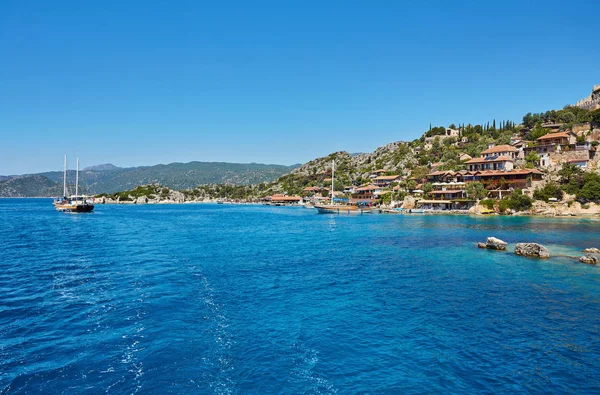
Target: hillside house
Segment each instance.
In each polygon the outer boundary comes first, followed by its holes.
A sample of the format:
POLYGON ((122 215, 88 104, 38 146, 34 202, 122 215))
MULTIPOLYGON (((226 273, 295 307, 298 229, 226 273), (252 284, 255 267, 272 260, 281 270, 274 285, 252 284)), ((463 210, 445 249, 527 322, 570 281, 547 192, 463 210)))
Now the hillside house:
POLYGON ((536 169, 519 169, 510 171, 496 171, 491 170, 485 171, 478 171, 465 176, 465 182, 481 182, 488 191, 501 197, 502 193, 507 194, 516 189, 524 189, 539 186, 542 180, 543 173, 536 169))
POLYGON ((398 182, 401 180, 401 176, 397 175, 391 175, 389 176, 379 176, 374 178, 373 180, 373 184, 380 187, 385 187, 389 186, 394 182, 398 182))
POLYGON ((312 186, 308 187, 305 187, 303 190, 301 195, 304 196, 311 196, 316 194, 320 194, 320 193, 322 190, 322 188, 317 186, 312 186))
POLYGON ((567 146, 576 144, 577 137, 576 134, 570 131, 566 131, 564 132, 550 133, 540 137, 536 140, 539 146, 567 146))
POLYGON ((370 201, 371 202, 377 199, 382 194, 383 190, 382 188, 374 185, 367 185, 355 189, 354 193, 352 194, 352 198, 357 201, 364 202, 370 201))
POLYGON ((577 166, 582 169, 587 169, 589 166, 589 160, 581 159, 576 159, 572 160, 569 160, 568 162, 573 165, 577 166))
POLYGON ((373 171, 372 171, 369 177, 372 178, 373 178, 384 175, 386 172, 386 170, 382 169, 378 169, 373 171))
POLYGON ((491 143, 487 150, 482 151, 480 158, 474 158, 465 162, 469 171, 498 170, 504 170, 511 171, 514 167, 514 160, 517 156, 518 151, 514 146, 506 145, 495 146, 491 143))
POLYGON ((563 124, 561 123, 554 123, 546 122, 548 123, 544 123, 540 126, 544 129, 555 131, 558 131, 563 124))

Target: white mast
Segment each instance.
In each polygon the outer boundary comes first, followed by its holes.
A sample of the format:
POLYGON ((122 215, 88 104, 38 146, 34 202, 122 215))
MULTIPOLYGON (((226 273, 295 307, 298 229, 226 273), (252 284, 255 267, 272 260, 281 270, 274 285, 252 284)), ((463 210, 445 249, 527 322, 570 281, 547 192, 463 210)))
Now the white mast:
POLYGON ((335 162, 333 159, 332 164, 332 174, 331 191, 331 201, 333 205, 334 199, 334 178, 335 166, 335 162))
POLYGON ((67 195, 66 177, 67 175, 67 155, 65 155, 64 158, 64 162, 63 179, 64 183, 63 188, 63 196, 66 197, 67 195))
POLYGON ((75 196, 78 196, 78 188, 79 166, 79 159, 77 156, 76 165, 76 187, 75 196))

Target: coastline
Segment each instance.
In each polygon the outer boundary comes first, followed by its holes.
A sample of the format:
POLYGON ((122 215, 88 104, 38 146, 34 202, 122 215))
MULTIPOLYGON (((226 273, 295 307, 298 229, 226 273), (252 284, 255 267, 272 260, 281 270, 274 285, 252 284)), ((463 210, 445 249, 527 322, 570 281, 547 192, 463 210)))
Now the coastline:
MULTIPOLYGON (((377 214, 386 215, 401 215, 412 216, 425 215, 448 216, 496 217, 523 217, 546 218, 583 219, 591 219, 600 221, 600 214, 596 213, 562 214, 557 214, 525 212, 517 212, 508 214, 496 213, 483 214, 478 212, 469 211, 445 210, 434 210, 422 212, 394 212, 388 208, 381 207, 376 209, 377 214), (389 211, 383 212, 385 210, 389 211)), ((94 202, 98 205, 136 205, 140 206, 149 205, 184 205, 188 204, 195 205, 234 205, 253 206, 306 208, 303 204, 280 205, 276 206, 259 202, 220 202, 216 200, 179 201, 164 200, 166 201, 151 201, 144 203, 138 203, 134 201, 116 202, 118 201, 100 202, 94 202)))

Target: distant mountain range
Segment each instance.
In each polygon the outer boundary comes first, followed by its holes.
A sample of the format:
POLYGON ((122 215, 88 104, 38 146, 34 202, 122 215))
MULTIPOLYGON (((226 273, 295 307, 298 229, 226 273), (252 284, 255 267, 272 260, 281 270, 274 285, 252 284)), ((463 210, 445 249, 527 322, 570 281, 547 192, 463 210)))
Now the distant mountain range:
MULTIPOLYGON (((286 174, 298 166, 271 165, 254 163, 248 164, 217 162, 190 162, 188 163, 174 163, 162 165, 122 168, 109 164, 105 164, 88 167, 80 171, 80 192, 88 194, 111 193, 131 189, 139 185, 155 182, 167 187, 178 190, 191 188, 205 184, 221 184, 244 185, 273 181, 286 174)), ((35 174, 12 176, 0 176, 0 197, 23 197, 56 196, 62 194, 63 171, 54 171, 35 174)), ((74 192, 75 170, 69 170, 67 176, 70 192, 74 192)))

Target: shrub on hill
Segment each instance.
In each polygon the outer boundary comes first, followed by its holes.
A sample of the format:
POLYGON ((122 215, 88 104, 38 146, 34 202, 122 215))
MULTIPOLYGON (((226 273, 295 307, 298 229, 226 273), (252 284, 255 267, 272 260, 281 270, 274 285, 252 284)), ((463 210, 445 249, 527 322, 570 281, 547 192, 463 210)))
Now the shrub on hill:
POLYGON ((485 199, 483 200, 479 203, 488 209, 493 210, 496 203, 496 200, 494 199, 485 199))
POLYGON ((564 193, 560 186, 554 183, 548 183, 542 188, 535 190, 533 196, 536 200, 542 200, 548 202, 550 198, 555 198, 560 201, 563 197, 564 193))
POLYGON ((577 166, 570 164, 564 164, 562 168, 558 173, 560 177, 560 182, 562 187, 567 193, 576 195, 576 200, 581 203, 596 202, 600 202, 600 174, 593 172, 585 172, 577 166))
POLYGON ((578 201, 582 203, 595 202, 600 202, 600 175, 596 173, 589 172, 584 174, 583 179, 582 186, 580 190, 576 193, 576 197, 578 201))
POLYGON ((466 190, 467 194, 471 199, 478 200, 485 198, 487 196, 488 192, 483 185, 479 182, 473 182, 468 184, 466 190))
POLYGON ((533 204, 533 200, 528 196, 523 194, 521 190, 516 190, 506 199, 501 201, 500 208, 501 211, 506 211, 506 207, 507 208, 517 211, 525 211, 531 209, 533 204))

